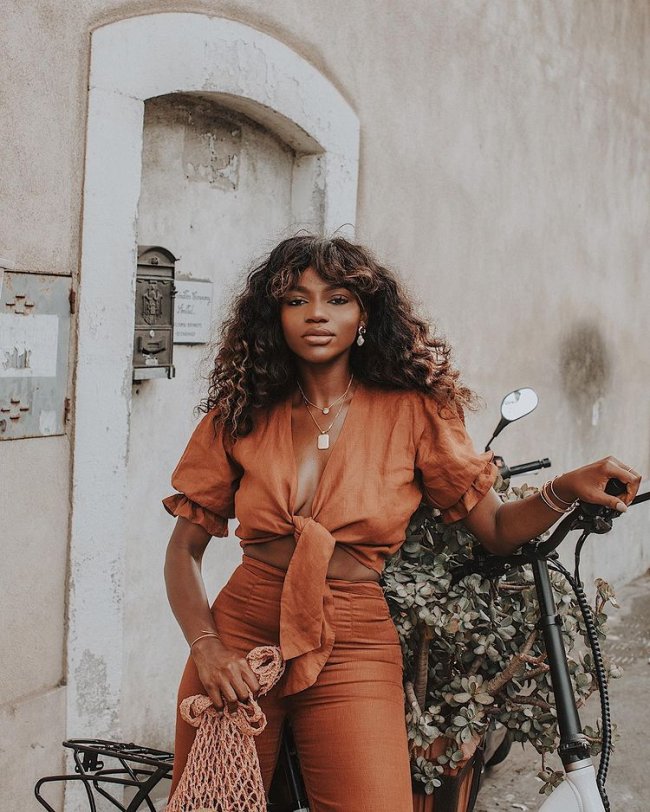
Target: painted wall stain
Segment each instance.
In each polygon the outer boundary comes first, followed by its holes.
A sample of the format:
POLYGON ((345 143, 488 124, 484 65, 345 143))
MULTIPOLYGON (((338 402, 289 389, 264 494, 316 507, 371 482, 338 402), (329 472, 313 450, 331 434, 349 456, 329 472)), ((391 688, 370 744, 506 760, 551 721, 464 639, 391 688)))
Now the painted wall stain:
POLYGON ((593 320, 581 320, 572 326, 562 344, 560 356, 562 386, 571 404, 581 416, 588 416, 590 423, 595 424, 600 408, 600 402, 607 392, 611 381, 611 354, 603 337, 600 325, 593 320))

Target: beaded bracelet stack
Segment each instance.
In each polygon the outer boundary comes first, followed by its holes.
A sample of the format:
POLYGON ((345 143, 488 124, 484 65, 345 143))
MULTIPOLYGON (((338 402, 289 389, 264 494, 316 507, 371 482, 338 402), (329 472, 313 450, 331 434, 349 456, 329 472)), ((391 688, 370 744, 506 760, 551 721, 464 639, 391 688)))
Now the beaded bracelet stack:
POLYGON ((221 641, 220 636, 216 633, 211 631, 205 630, 200 631, 204 632, 194 639, 190 644, 190 651, 194 644, 199 640, 206 637, 214 637, 221 641))
POLYGON ((559 513, 563 514, 571 512, 579 503, 579 500, 577 499, 570 503, 567 502, 558 496, 553 487, 553 483, 557 477, 557 476, 552 479, 545 482, 538 494, 544 503, 551 509, 559 513), (567 506, 563 509, 553 502, 554 498, 558 502, 567 506), (549 490, 553 498, 553 499, 549 496, 549 490))

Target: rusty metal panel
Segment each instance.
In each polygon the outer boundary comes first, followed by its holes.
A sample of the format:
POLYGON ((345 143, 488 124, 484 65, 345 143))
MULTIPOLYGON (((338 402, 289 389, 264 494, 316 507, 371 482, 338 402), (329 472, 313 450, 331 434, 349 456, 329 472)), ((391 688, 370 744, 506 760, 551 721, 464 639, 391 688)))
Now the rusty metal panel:
POLYGON ((68 376, 70 324, 70 277, 36 273, 24 273, 0 270, 0 440, 57 435, 65 433, 66 391, 68 376))

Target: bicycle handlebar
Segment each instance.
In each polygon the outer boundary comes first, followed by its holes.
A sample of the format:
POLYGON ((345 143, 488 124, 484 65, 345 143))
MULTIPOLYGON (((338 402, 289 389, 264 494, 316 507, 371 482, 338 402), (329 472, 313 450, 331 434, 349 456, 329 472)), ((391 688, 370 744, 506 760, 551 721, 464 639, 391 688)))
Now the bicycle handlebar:
POLYGON ((545 458, 520 464, 512 466, 506 466, 506 470, 501 472, 504 478, 527 473, 539 470, 543 468, 547 468, 551 466, 551 462, 549 458, 545 458))
MULTIPOLYGON (((616 510, 605 506, 582 502, 565 517, 546 541, 532 542, 522 545, 517 552, 507 556, 498 556, 480 550, 473 560, 456 568, 453 573, 452 582, 456 582, 465 576, 474 572, 481 572, 487 577, 498 577, 513 567, 522 566, 534 560, 548 558, 572 530, 581 529, 589 533, 605 533, 612 529, 612 520, 621 514, 616 510)), ((625 487, 620 480, 610 478, 605 491, 611 495, 619 495, 625 491, 625 487)), ((630 504, 635 505, 650 499, 650 492, 636 496, 630 504)))
MULTIPOLYGON (((603 505, 582 502, 563 520, 547 541, 535 543, 536 554, 542 557, 546 557, 557 548, 569 532, 575 529, 582 529, 590 533, 602 534, 611 531, 613 519, 621 515, 617 510, 603 505)), ((610 495, 617 496, 625 492, 626 486, 619 479, 611 478, 606 485, 605 492, 610 495)), ((635 496, 630 505, 635 505, 650 499, 650 492, 635 496)))

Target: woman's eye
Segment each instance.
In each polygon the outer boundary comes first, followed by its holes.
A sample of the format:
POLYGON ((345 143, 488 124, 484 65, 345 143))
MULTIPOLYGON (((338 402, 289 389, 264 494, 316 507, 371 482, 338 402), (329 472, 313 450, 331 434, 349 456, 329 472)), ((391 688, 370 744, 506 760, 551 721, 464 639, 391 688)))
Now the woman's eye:
MULTIPOLYGON (((306 301, 302 298, 293 297, 284 299, 284 304, 291 306, 296 306, 306 301)), ((330 302, 338 305, 347 303, 349 301, 348 297, 341 295, 330 298, 330 302)))

